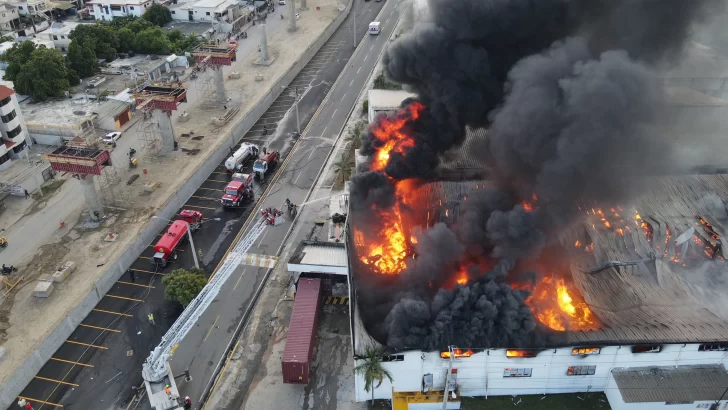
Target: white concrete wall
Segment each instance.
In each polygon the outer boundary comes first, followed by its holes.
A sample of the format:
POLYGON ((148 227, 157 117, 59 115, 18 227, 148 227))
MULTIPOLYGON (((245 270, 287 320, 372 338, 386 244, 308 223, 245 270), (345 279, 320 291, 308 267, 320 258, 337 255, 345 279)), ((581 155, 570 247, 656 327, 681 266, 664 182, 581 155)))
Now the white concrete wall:
POLYGON ((151 1, 144 2, 136 0, 138 1, 120 2, 108 1, 94 2, 94 4, 87 4, 87 7, 92 9, 93 11, 92 15, 98 20, 111 21, 115 17, 122 17, 128 15, 139 17, 141 17, 146 9, 151 3, 151 1), (111 10, 112 5, 120 7, 120 10, 111 10), (108 13, 106 13, 106 9, 104 7, 108 7, 108 13))
MULTIPOLYGON (((487 396, 491 395, 567 393, 590 391, 604 391, 607 386, 611 369, 618 367, 668 366, 706 364, 722 364, 728 357, 728 352, 698 352, 698 344, 664 345, 660 353, 631 354, 631 346, 613 346, 603 347, 599 355, 571 356, 571 348, 549 349, 541 352, 534 358, 507 358, 505 349, 495 349, 479 352, 468 358, 454 359, 453 368, 458 370, 458 383, 462 396, 487 396), (595 374, 588 376, 567 376, 568 366, 596 366, 595 374), (531 377, 504 377, 505 368, 531 368, 531 377)), ((439 352, 404 352, 404 361, 382 363, 393 376, 393 384, 386 381, 375 391, 375 398, 391 400, 391 391, 421 391, 422 375, 429 373, 433 374, 434 389, 443 389, 449 360, 441 359, 439 352)), ((371 398, 371 393, 364 392, 362 376, 356 375, 356 399, 360 402, 371 398)))

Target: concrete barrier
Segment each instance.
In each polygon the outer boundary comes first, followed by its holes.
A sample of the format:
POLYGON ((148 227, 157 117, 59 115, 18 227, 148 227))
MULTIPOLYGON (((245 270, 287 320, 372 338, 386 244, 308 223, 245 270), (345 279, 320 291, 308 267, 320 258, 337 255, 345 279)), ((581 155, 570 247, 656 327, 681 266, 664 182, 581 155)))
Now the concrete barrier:
MULTIPOLYGON (((0 408, 6 408, 13 405, 17 397, 43 366, 112 287, 155 238, 157 234, 166 226, 167 220, 151 218, 136 239, 118 259, 100 277, 89 292, 69 314, 35 349, 32 355, 25 359, 0 387, 0 408)), ((265 113, 287 85, 292 81, 340 26, 351 10, 353 1, 349 0, 343 12, 339 14, 312 45, 308 47, 300 57, 279 80, 275 82, 268 92, 250 112, 237 123, 229 134, 218 142, 218 146, 197 169, 193 174, 168 200, 155 214, 162 218, 171 219, 194 193, 203 182, 229 154, 230 144, 237 144, 259 118, 265 113)))

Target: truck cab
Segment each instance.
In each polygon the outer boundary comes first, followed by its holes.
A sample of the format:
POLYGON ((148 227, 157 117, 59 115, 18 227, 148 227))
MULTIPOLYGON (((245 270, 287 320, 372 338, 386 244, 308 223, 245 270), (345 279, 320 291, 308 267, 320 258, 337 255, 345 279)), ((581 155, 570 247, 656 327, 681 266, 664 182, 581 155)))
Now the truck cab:
POLYGON ((380 33, 381 29, 381 23, 379 22, 372 22, 369 24, 369 28, 368 33, 371 35, 377 35, 380 33))
POLYGON ((165 267, 170 258, 176 259, 176 248, 186 237, 188 229, 188 224, 182 220, 178 220, 173 222, 165 233, 154 246, 155 253, 151 259, 153 265, 158 269, 165 267))
POLYGON ((258 178, 263 178, 268 171, 276 166, 279 160, 279 152, 273 151, 266 154, 262 157, 255 161, 253 168, 254 173, 260 177, 258 178))
POLYGON ((253 177, 249 174, 237 174, 246 176, 244 179, 231 181, 226 187, 223 195, 221 199, 221 203, 223 207, 238 207, 245 201, 249 199, 253 200, 254 196, 252 187, 253 177))

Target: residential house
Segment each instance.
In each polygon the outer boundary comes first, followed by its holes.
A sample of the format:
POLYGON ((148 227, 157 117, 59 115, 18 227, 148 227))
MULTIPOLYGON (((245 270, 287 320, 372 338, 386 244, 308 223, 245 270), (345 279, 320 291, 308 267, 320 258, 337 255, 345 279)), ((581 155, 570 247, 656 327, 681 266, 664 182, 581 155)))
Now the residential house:
POLYGON ((137 17, 141 17, 146 9, 153 4, 153 0, 126 0, 122 1, 118 0, 93 0, 86 3, 86 6, 89 13, 92 16, 97 20, 106 21, 110 21, 115 18, 122 17, 129 15, 137 17))
POLYGON ((23 116, 21 112, 15 91, 5 86, 0 85, 0 132, 2 139, 0 146, 0 170, 6 169, 14 160, 26 156, 21 154, 32 144, 23 116))
POLYGON ((6 3, 0 3, 0 32, 4 35, 16 32, 20 30, 24 27, 20 21, 18 10, 18 8, 10 4, 6 3))
POLYGON ((211 22, 216 21, 222 23, 231 23, 240 15, 240 7, 236 0, 201 0, 196 2, 182 3, 169 6, 174 20, 184 21, 207 22, 211 22))
POLYGON ((69 37, 70 33, 77 27, 79 23, 71 22, 56 22, 51 25, 50 29, 40 34, 39 37, 46 39, 52 42, 55 48, 60 51, 66 53, 71 41, 69 37))

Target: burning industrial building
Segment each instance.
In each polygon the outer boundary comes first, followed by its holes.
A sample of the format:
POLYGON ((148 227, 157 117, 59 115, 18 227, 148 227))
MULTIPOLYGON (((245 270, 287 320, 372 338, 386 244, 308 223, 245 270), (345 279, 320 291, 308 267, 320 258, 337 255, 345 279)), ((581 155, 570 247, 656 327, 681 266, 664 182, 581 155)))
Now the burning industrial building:
MULTIPOLYGON (((393 115, 378 117, 363 137, 361 153, 369 158, 352 179, 349 239, 350 266, 355 304, 352 308, 355 350, 360 355, 367 344, 382 345, 391 356, 393 367, 421 373, 422 379, 392 382, 380 397, 396 397, 397 392, 444 388, 443 359, 459 359, 460 376, 479 380, 458 384, 458 390, 470 395, 544 393, 608 389, 606 385, 629 379, 629 370, 614 373, 613 368, 647 364, 635 354, 662 352, 650 365, 716 364, 728 347, 728 317, 726 310, 725 262, 720 241, 728 224, 725 197, 728 177, 720 172, 696 173, 681 144, 664 125, 671 114, 655 68, 679 60, 692 26, 723 1, 579 0, 473 0, 453 2, 429 0, 429 18, 392 44, 383 57, 386 75, 417 95, 393 115), (514 385, 505 378, 530 377, 538 371, 531 384, 514 385), (582 384, 569 376, 585 376, 582 384)), ((720 400, 708 385, 705 394, 692 395, 685 401, 720 400)), ((623 407, 639 400, 621 395, 623 407)), ((696 368, 682 377, 701 377, 696 368)), ((717 379, 728 380, 722 364, 717 379)), ((690 144, 702 144, 697 136, 690 144)))

